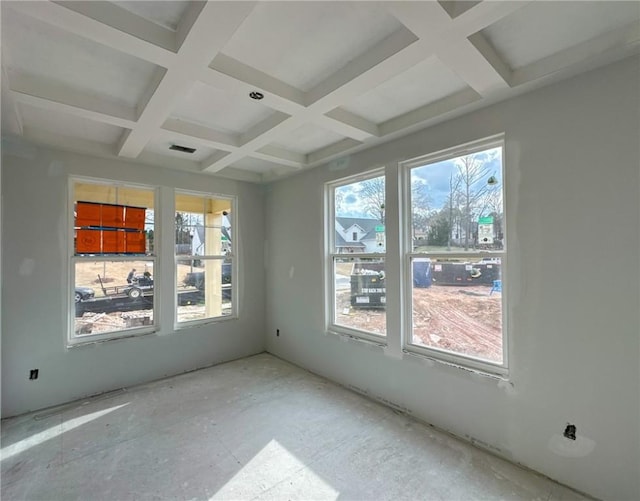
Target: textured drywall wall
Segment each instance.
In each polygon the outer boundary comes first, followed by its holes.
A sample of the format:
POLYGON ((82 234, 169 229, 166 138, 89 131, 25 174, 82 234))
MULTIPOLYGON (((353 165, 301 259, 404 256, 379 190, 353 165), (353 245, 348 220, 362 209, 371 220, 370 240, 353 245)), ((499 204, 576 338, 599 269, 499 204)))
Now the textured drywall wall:
POLYGON ((264 317, 263 188, 258 185, 63 152, 13 141, 4 142, 2 168, 2 269, 2 413, 4 417, 63 403, 78 398, 136 384, 264 351, 264 317), (67 252, 68 196, 68 180, 71 175, 126 181, 161 187, 237 195, 238 199, 239 291, 239 318, 175 331, 167 321, 156 334, 66 349, 68 262, 67 252), (30 369, 39 369, 39 378, 33 382, 28 379, 30 369))
MULTIPOLYGON (((421 418, 582 491, 604 499, 640 499, 640 455, 639 232, 640 226, 639 59, 628 59, 609 66, 478 111, 412 135, 271 184, 267 194, 267 345, 268 351, 325 376, 401 406, 421 418), (408 355, 390 356, 380 348, 325 332, 323 309, 323 183, 385 164, 392 172, 399 161, 504 132, 506 141, 506 197, 509 253, 507 267, 508 286, 509 384, 408 355), (577 440, 572 444, 561 438, 567 422, 577 425, 577 440)), ((386 197, 387 214, 397 212, 398 196, 386 197)), ((398 303, 388 294, 387 313, 399 315, 398 303)), ((393 220, 387 219, 388 234, 397 234, 393 220)))

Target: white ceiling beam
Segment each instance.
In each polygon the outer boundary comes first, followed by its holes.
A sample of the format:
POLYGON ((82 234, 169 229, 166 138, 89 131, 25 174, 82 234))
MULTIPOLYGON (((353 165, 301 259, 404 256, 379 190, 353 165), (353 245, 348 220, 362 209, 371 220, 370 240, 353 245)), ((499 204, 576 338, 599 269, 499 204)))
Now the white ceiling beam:
POLYGON ((251 153, 250 152, 249 156, 277 163, 298 169, 304 167, 306 164, 306 155, 279 147, 272 145, 267 145, 251 153))
POLYGON ((485 97, 489 97, 496 92, 509 87, 508 83, 499 72, 468 39, 460 41, 441 48, 437 52, 437 57, 471 87, 481 95, 485 97))
POLYGON ((526 66, 513 70, 512 85, 517 86, 533 81, 559 71, 565 70, 577 63, 582 63, 604 55, 611 50, 622 51, 626 48, 632 50, 640 48, 640 21, 634 21, 621 28, 610 31, 592 39, 561 51, 526 66))
POLYGON ((190 1, 189 5, 179 21, 176 30, 176 50, 181 47, 196 21, 200 15, 204 7, 206 2, 198 0, 196 1, 190 1))
POLYGON ((291 115, 303 108, 300 104, 277 94, 269 92, 266 89, 239 79, 236 77, 211 68, 204 68, 198 78, 198 80, 212 87, 225 92, 240 99, 249 99, 249 93, 257 90, 263 92, 264 98, 259 103, 274 110, 282 112, 291 115))
POLYGON ((484 0, 471 8, 452 20, 451 27, 449 31, 450 35, 456 38, 463 38, 468 37, 484 29, 500 20, 521 9, 536 0, 497 1, 493 0, 484 0))
POLYGON ((219 159, 212 163, 207 165, 203 162, 203 170, 210 172, 217 172, 223 169, 244 157, 253 153, 275 141, 283 135, 291 132, 301 126, 308 121, 307 117, 301 114, 295 115, 291 117, 281 113, 276 112, 269 117, 250 129, 247 133, 243 134, 241 141, 241 147, 223 158, 219 159))
POLYGON ((314 121, 319 125, 329 129, 337 131, 348 137, 358 140, 364 140, 373 136, 376 137, 380 135, 377 124, 374 123, 360 116, 341 108, 336 108, 325 115, 321 115, 319 120, 314 121), (337 128, 342 127, 342 132, 337 128), (356 132, 351 132, 355 129, 356 132))
POLYGON ((196 124, 184 120, 168 118, 158 131, 164 136, 181 137, 185 139, 192 138, 202 145, 227 151, 234 151, 239 145, 240 141, 238 136, 224 133, 196 124))
MULTIPOLYGON (((2 132, 20 136, 23 134, 23 126, 22 117, 19 110, 17 101, 13 97, 10 91, 10 84, 7 70, 5 66, 2 66, 2 77, 0 80, 0 103, 2 114, 2 132)), ((3 49, 3 58, 6 58, 6 53, 3 49)))
POLYGON ((317 111, 325 113, 343 104, 346 96, 352 97, 381 83, 409 68, 426 57, 423 53, 418 53, 412 49, 418 39, 414 34, 405 28, 401 28, 374 46, 362 55, 349 63, 320 83, 307 94, 307 103, 317 111))
POLYGON ((393 134, 408 128, 425 122, 429 120, 455 110, 461 107, 468 105, 481 99, 481 97, 474 89, 468 88, 456 93, 408 112, 400 116, 391 119, 379 125, 382 136, 393 134))
POLYGON ((3 3, 2 8, 10 8, 20 13, 34 18, 62 29, 66 31, 139 58, 164 67, 170 66, 177 56, 174 52, 103 23, 90 18, 65 6, 48 1, 22 1, 20 2, 3 3))
POLYGON ((244 147, 258 138, 267 134, 271 134, 271 132, 289 119, 291 117, 286 114, 278 112, 274 112, 263 120, 251 127, 251 128, 241 135, 240 143, 244 147))
POLYGON ((118 30, 174 52, 176 51, 176 32, 159 25, 135 14, 113 3, 99 0, 87 1, 60 1, 54 0, 55 3, 95 20, 105 25, 110 26, 118 30))
MULTIPOLYGON (((483 53, 467 38, 500 19, 510 14, 528 2, 503 2, 489 2, 485 1, 471 8, 453 20, 438 2, 402 2, 389 4, 389 10, 396 18, 419 36, 426 49, 432 52, 470 86, 483 96, 491 95, 496 91, 510 86, 504 77, 506 65, 500 59, 495 52, 490 53, 491 60, 486 59, 483 53)), ((486 54, 490 54, 486 46, 481 46, 486 54)))
POLYGON ((219 53, 212 62, 209 67, 218 72, 229 76, 236 80, 245 84, 253 90, 264 91, 265 95, 270 95, 280 100, 276 101, 286 109, 279 110, 289 114, 297 112, 304 108, 304 103, 305 97, 303 92, 298 89, 254 68, 221 53, 219 53))
POLYGON ((507 64, 497 53, 494 47, 493 47, 482 33, 478 32, 470 36, 468 40, 483 57, 509 86, 511 86, 513 75, 511 69, 507 64))
POLYGON ((70 114, 80 117, 129 129, 135 126, 135 109, 116 103, 108 102, 91 95, 80 92, 54 82, 45 82, 27 75, 14 75, 11 79, 11 87, 10 91, 15 101, 41 108, 70 114))
POLYGON ((355 147, 362 145, 364 143, 351 139, 345 139, 315 151, 308 155, 309 164, 313 164, 327 161, 333 157, 344 153, 355 147))
POLYGON ((202 70, 233 35, 237 29, 254 7, 254 3, 245 2, 229 3, 208 2, 203 7, 184 40, 178 52, 178 57, 168 70, 141 113, 136 127, 127 134, 119 148, 119 155, 135 158, 168 117, 176 102, 198 76, 202 70))

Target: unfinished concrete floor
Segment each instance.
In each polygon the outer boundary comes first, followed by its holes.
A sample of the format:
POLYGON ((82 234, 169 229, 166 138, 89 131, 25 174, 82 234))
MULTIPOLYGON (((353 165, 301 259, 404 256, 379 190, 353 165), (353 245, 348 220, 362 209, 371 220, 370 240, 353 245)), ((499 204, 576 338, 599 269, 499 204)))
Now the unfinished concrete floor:
POLYGON ((577 500, 585 498, 558 484, 488 454, 363 397, 269 355, 263 354, 61 407, 5 420, 2 424, 2 501, 19 500, 273 499, 442 500, 500 499, 517 500, 577 500))

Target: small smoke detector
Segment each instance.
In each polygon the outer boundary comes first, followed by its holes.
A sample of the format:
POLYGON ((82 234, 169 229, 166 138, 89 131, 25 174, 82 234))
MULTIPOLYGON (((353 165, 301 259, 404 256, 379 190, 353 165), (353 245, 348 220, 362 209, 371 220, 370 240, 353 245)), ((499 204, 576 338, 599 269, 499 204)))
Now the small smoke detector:
POLYGON ((192 154, 196 151, 196 150, 197 149, 184 146, 173 144, 168 148, 171 150, 192 154))
POLYGON ((264 94, 260 92, 256 91, 253 91, 249 93, 249 95, 250 97, 255 100, 260 100, 264 98, 264 94))

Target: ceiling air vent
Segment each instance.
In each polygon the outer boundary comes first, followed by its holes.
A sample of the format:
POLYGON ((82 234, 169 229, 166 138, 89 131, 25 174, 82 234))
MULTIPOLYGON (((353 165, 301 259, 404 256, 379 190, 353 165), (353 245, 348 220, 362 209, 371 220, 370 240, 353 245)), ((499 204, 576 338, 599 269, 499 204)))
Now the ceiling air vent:
POLYGON ((191 154, 195 152, 196 150, 197 149, 193 148, 172 144, 169 149, 177 151, 191 154))

